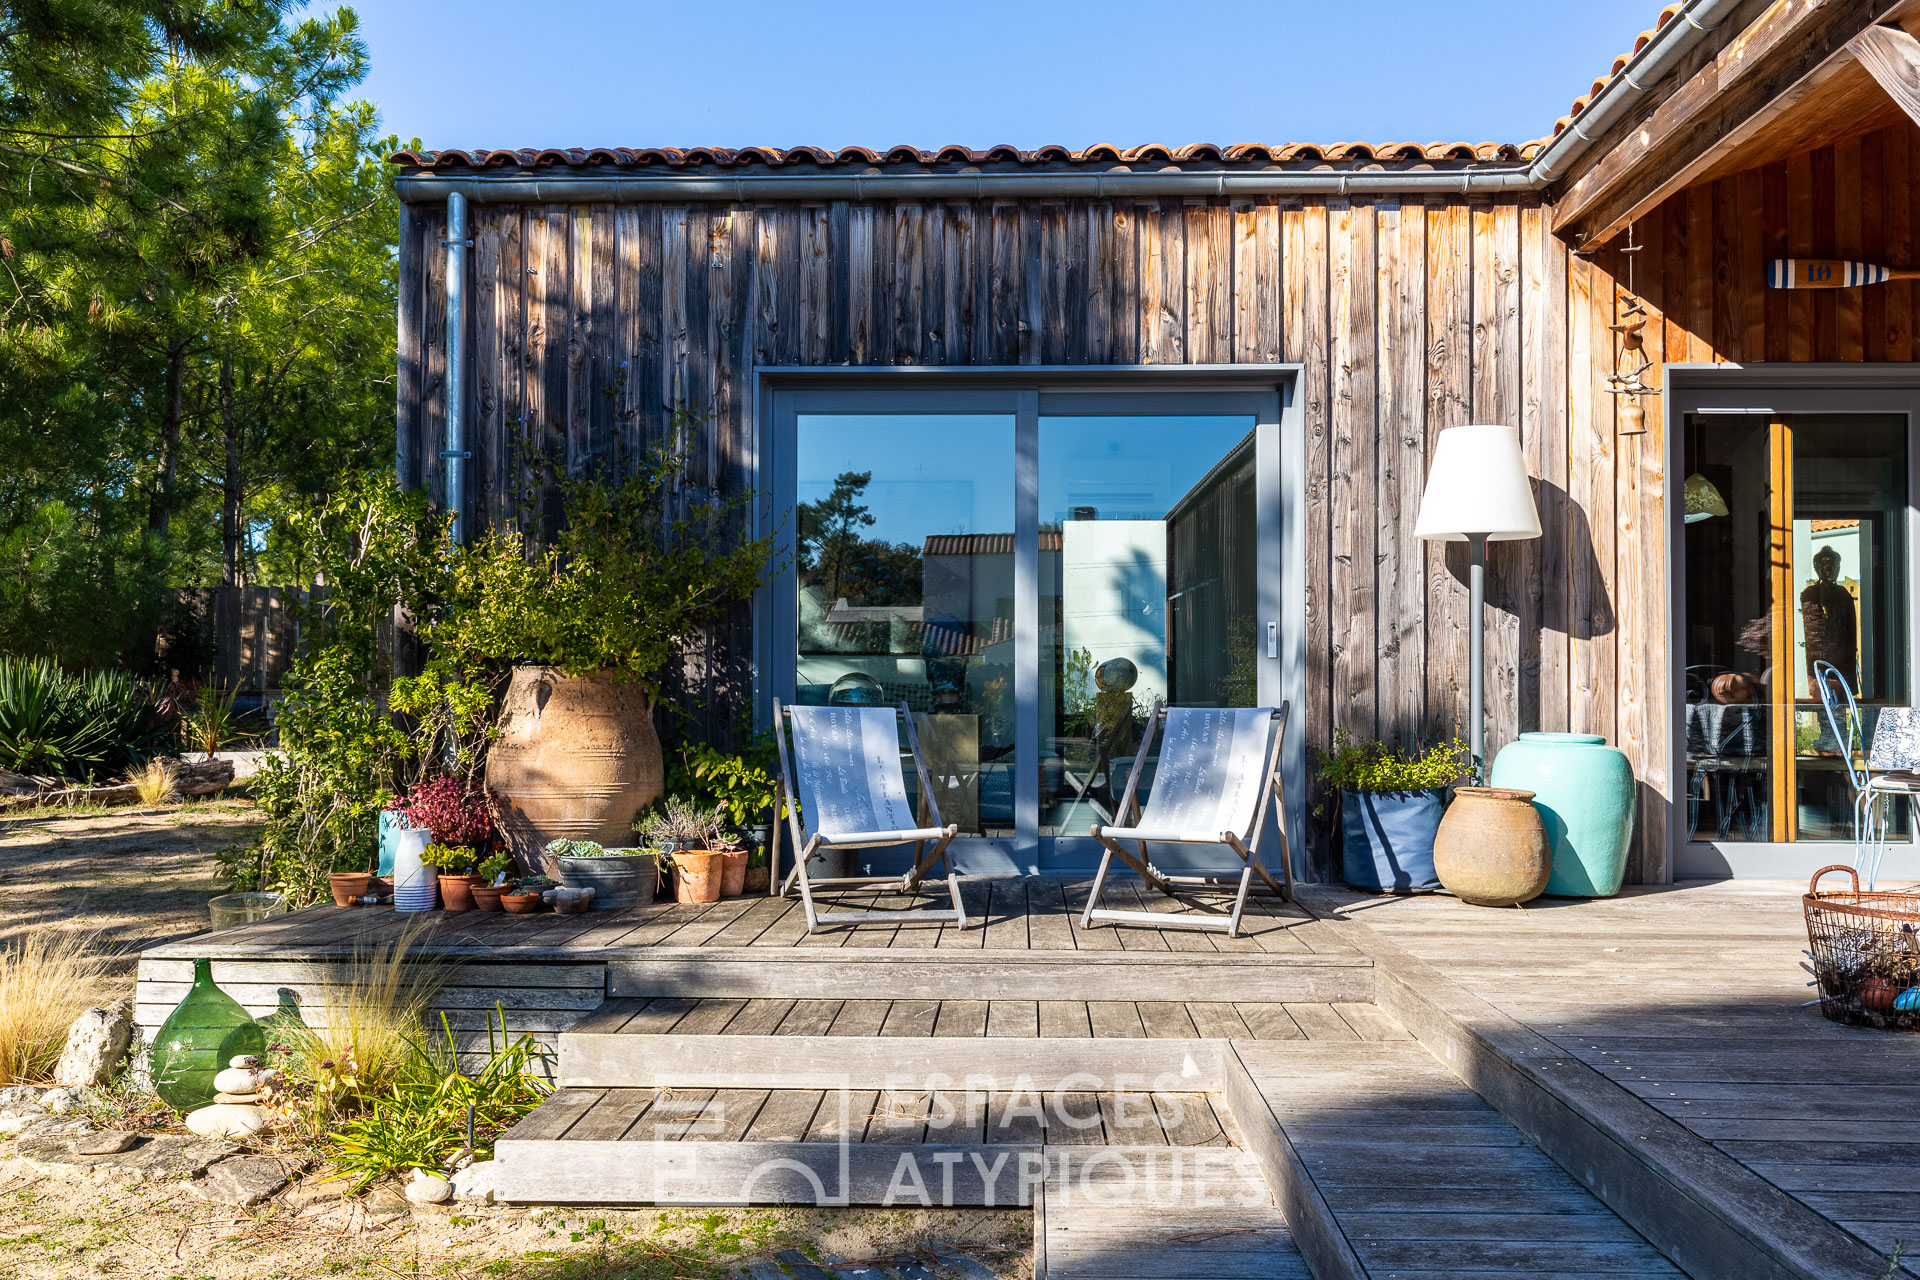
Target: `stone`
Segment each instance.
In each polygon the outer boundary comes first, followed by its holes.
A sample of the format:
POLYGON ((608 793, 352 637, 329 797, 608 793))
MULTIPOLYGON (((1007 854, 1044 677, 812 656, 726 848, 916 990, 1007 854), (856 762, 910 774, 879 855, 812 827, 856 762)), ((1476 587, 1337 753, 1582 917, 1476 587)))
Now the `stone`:
POLYGON ((454 1200, 464 1203, 491 1204, 495 1201, 495 1161, 488 1160, 473 1163, 457 1171, 452 1178, 452 1189, 454 1200))
POLYGON ((238 1207, 252 1207, 272 1196, 288 1183, 296 1168, 277 1158, 260 1156, 233 1156, 209 1165, 203 1180, 192 1186, 197 1195, 216 1203, 238 1207))
POLYGON ((229 1059, 228 1070, 252 1070, 260 1068, 262 1064, 261 1059, 254 1055, 238 1055, 229 1059))
POLYGON ((74 1154, 84 1156, 98 1156, 119 1154, 128 1151, 138 1143, 139 1136, 136 1132, 116 1130, 101 1130, 83 1136, 74 1143, 74 1154))
POLYGON ((278 1079, 280 1075, 278 1071, 239 1066, 233 1066, 216 1073, 212 1086, 219 1092, 236 1095, 253 1095, 266 1085, 278 1079))
POLYGON ((17 1114, 0 1116, 0 1136, 13 1136, 21 1134, 54 1118, 37 1108, 23 1109, 17 1114))
POLYGON ((134 1027, 124 1008, 100 1007, 84 1011, 70 1027, 54 1076, 55 1083, 62 1086, 88 1086, 107 1082, 117 1073, 126 1057, 134 1037, 134 1027))
POLYGON ((350 1199, 353 1194, 353 1180, 339 1175, 294 1181, 280 1196, 279 1202, 292 1210, 299 1211, 315 1205, 334 1205, 350 1199))
POLYGON ((41 1095, 40 1104, 41 1109, 52 1115, 65 1115, 78 1109, 83 1101, 77 1090, 65 1088, 55 1088, 41 1095))
POLYGON ((260 1097, 259 1093, 228 1093, 222 1092, 215 1095, 212 1102, 218 1104, 253 1105, 259 1102, 260 1097))
POLYGON ((453 1187, 446 1178, 415 1169, 406 1185, 404 1193, 407 1200, 416 1205, 430 1205, 443 1203, 453 1196, 453 1187))
POLYGON ((265 1111, 257 1106, 242 1104, 211 1104, 189 1113, 183 1122, 191 1132, 206 1137, 250 1137, 265 1131, 269 1127, 270 1119, 265 1111))
POLYGON ((0 1088, 0 1108, 27 1107, 37 1107, 42 1090, 33 1087, 16 1085, 0 1088))
POLYGON ((45 1175, 95 1180, 174 1181, 197 1176, 214 1162, 240 1152, 235 1143, 174 1135, 143 1136, 124 1152, 105 1155, 82 1155, 75 1150, 79 1142, 72 1134, 38 1134, 21 1137, 14 1154, 30 1169, 45 1175))
POLYGON ((384 1222, 410 1213, 413 1207, 406 1197, 390 1185, 375 1187, 361 1202, 367 1221, 374 1223, 384 1222))

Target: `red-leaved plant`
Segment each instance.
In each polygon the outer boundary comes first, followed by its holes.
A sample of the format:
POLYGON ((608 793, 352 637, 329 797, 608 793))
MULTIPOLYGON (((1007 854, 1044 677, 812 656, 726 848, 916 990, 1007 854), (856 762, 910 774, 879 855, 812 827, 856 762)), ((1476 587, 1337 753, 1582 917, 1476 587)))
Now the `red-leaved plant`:
POLYGON ((468 789, 457 778, 441 776, 416 787, 395 806, 413 827, 427 829, 435 843, 450 846, 462 846, 483 850, 491 846, 497 835, 491 799, 485 789, 468 789))

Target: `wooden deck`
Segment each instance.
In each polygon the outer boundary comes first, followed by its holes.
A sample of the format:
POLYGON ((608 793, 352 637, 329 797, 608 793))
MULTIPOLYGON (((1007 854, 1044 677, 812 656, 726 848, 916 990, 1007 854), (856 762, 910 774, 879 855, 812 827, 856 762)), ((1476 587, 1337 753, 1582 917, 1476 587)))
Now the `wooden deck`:
MULTIPOLYGON (((1331 1280, 1461 1280, 1489 1276, 1874 1277, 1895 1239, 1920 1240, 1920 1143, 1904 1141, 1897 1119, 1919 1098, 1920 1039, 1837 1027, 1806 1007, 1798 897, 1787 888, 1695 887, 1497 913, 1438 898, 1380 900, 1309 888, 1298 905, 1257 902, 1246 937, 1147 927, 1079 926, 1085 882, 1038 877, 966 883, 979 928, 909 922, 805 933, 795 903, 758 898, 561 918, 317 909, 144 952, 137 1020, 153 1027, 185 990, 194 956, 212 956, 217 982, 262 1013, 291 997, 317 1021, 346 960, 405 935, 450 975, 438 1005, 472 1050, 494 1005, 554 1049, 558 1094, 499 1147, 508 1199, 588 1204, 913 1203, 915 1182, 946 1177, 944 1203, 1032 1205, 1045 1275, 1295 1275, 1331 1280), (1162 1255, 1151 1242, 1189 1235, 1206 1246, 1162 1255), (1115 1179, 1139 1184, 1134 1200, 1105 1201, 1115 1179), (1218 1215, 1193 1209, 1192 1196, 1227 1197, 1218 1215)), ((912 906, 898 895, 860 894, 869 908, 912 906)), ((1152 911, 1188 908, 1127 888, 1152 911)))
POLYGON ((1901 1121, 1920 1101, 1920 1037, 1841 1026, 1822 1019, 1800 962, 1807 943, 1797 884, 1737 882, 1628 890, 1612 901, 1584 903, 1545 901, 1514 912, 1472 908, 1449 898, 1369 899, 1320 891, 1308 897, 1365 928, 1344 935, 1383 964, 1380 998, 1477 1083, 1519 1070, 1541 1072, 1543 1088, 1528 1096, 1487 1082, 1484 1091, 1531 1108, 1554 1096, 1566 1110, 1542 1144, 1590 1145, 1595 1125, 1636 1154, 1639 1167, 1616 1161, 1617 1192, 1674 1221, 1672 1251, 1698 1275, 1727 1274, 1697 1252, 1706 1245, 1734 1260, 1749 1247, 1775 1259, 1779 1274, 1876 1277, 1897 1239, 1920 1245, 1920 1146, 1901 1121), (1468 1027, 1495 1055, 1476 1067, 1442 1021, 1468 1027), (1410 957, 1464 999, 1395 964, 1389 948, 1410 957))

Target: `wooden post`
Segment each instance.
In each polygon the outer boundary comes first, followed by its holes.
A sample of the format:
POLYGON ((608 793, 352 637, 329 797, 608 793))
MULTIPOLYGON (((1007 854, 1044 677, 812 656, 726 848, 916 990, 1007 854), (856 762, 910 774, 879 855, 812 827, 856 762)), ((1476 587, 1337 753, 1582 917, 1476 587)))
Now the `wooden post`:
POLYGON ((1793 591, 1793 442, 1791 420, 1783 415, 1770 423, 1769 436, 1771 486, 1770 501, 1769 546, 1772 604, 1772 652, 1774 675, 1771 686, 1771 749, 1773 758, 1771 835, 1775 842, 1792 842, 1795 834, 1795 709, 1791 614, 1793 591))

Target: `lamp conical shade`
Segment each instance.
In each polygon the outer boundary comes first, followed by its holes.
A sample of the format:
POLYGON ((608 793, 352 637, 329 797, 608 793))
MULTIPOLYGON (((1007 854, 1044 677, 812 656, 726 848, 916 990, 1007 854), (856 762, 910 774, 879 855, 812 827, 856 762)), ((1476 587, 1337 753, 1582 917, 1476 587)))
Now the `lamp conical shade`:
POLYGON ((1497 425, 1463 425, 1445 429, 1439 434, 1414 531, 1420 539, 1463 541, 1470 535, 1484 535, 1490 542, 1540 538, 1542 531, 1516 427, 1497 425))

